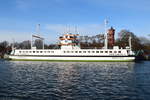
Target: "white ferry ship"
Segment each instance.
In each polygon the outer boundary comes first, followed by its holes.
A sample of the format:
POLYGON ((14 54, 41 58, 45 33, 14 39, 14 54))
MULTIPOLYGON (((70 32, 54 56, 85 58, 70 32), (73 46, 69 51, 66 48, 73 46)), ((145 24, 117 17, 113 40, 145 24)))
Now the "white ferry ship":
MULTIPOLYGON (((105 46, 101 49, 82 49, 80 48, 80 44, 78 40, 78 34, 74 34, 70 33, 64 34, 63 36, 59 37, 60 41, 60 45, 61 45, 60 49, 44 49, 44 43, 43 45, 43 49, 38 49, 35 47, 33 47, 32 40, 31 41, 31 49, 17 49, 13 48, 13 49, 10 56, 9 54, 9 59, 16 60, 25 60, 34 61, 32 60, 39 61, 83 61, 87 62, 91 61, 95 62, 104 61, 134 61, 135 59, 134 52, 132 51, 131 44, 131 37, 129 40, 129 46, 124 49, 114 45, 112 49, 108 49, 108 40, 107 33, 106 31, 105 38, 105 46)), ((32 38, 35 37, 43 40, 44 39, 40 37, 35 35, 32 35, 32 38)))

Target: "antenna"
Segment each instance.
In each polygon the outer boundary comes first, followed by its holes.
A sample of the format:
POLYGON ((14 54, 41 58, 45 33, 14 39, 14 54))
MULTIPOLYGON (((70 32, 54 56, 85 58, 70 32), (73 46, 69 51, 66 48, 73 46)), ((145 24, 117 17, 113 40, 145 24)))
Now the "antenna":
POLYGON ((75 32, 77 35, 77 26, 75 26, 75 32))
POLYGON ((65 30, 64 34, 68 33, 67 30, 67 25, 65 26, 65 30))
POLYGON ((68 25, 66 25, 66 33, 69 33, 70 31, 70 26, 68 25))
POLYGON ((40 36, 40 24, 38 24, 36 30, 38 36, 40 36))
POLYGON ((71 33, 70 28, 70 24, 69 27, 68 33, 71 33))
POLYGON ((15 47, 15 40, 16 39, 12 38, 13 43, 12 44, 12 49, 16 48, 15 47))

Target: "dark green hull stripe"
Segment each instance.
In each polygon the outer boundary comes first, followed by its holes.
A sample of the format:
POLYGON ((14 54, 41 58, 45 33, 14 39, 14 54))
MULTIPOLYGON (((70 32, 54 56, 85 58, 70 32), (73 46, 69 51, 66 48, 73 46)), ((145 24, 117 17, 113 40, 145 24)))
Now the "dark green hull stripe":
POLYGON ((11 59, 9 60, 16 61, 43 61, 56 62, 131 62, 135 60, 43 60, 29 59, 11 59))
POLYGON ((109 55, 107 56, 93 55, 88 55, 90 56, 86 55, 88 56, 84 55, 10 55, 13 56, 26 57, 136 57, 132 55, 127 56, 123 56, 117 55, 119 56, 115 55, 111 55, 113 56, 109 55))

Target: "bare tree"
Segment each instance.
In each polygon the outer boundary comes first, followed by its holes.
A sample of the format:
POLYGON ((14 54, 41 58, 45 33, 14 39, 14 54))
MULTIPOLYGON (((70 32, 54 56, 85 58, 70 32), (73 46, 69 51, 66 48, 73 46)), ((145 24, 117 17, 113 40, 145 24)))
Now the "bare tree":
POLYGON ((117 39, 115 45, 119 45, 121 47, 126 48, 124 47, 129 46, 129 38, 131 35, 132 39, 132 47, 134 51, 137 51, 142 49, 143 47, 139 38, 132 32, 128 30, 122 29, 124 30, 122 30, 118 33, 119 37, 119 39, 117 39))
POLYGON ((34 45, 34 47, 35 45, 37 49, 42 49, 43 47, 43 41, 39 39, 36 39, 34 45))
POLYGON ((150 39, 149 39, 145 37, 139 37, 139 38, 141 42, 141 44, 150 44, 150 39))
POLYGON ((24 41, 20 43, 20 48, 23 49, 31 49, 31 42, 28 40, 24 41))
POLYGON ((11 50, 11 48, 8 42, 6 41, 4 41, 0 43, 0 56, 3 57, 5 53, 6 54, 7 53, 8 54, 11 50))

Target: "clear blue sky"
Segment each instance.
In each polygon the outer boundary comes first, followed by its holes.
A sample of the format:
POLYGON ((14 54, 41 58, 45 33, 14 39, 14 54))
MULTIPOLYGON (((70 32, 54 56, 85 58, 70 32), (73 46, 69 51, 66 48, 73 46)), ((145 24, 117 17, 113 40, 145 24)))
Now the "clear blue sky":
POLYGON ((78 26, 78 32, 82 35, 93 35, 104 32, 104 26, 103 22, 106 17, 109 21, 108 27, 109 26, 113 26, 116 30, 116 34, 122 29, 127 29, 133 32, 138 36, 147 36, 147 34, 150 34, 150 0, 0 0, 0 41, 7 40, 11 42, 14 38, 16 42, 17 41, 29 40, 31 34, 36 32, 36 25, 40 23, 41 25, 41 32, 40 32, 45 38, 46 36, 46 42, 49 43, 56 41, 58 36, 62 33, 66 32, 69 28, 68 29, 65 27, 70 27, 70 32, 71 31, 74 32, 74 26, 78 26))

